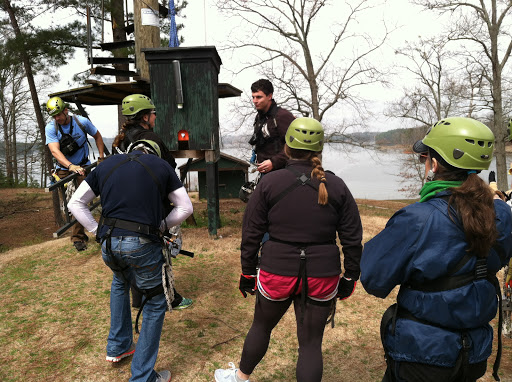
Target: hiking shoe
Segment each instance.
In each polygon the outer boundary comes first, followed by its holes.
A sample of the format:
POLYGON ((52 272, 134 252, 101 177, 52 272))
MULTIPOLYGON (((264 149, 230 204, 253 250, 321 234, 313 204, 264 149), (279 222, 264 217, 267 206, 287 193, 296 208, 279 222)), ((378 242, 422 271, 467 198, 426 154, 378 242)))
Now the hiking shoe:
POLYGON ((85 242, 81 241, 77 241, 73 242, 73 244, 75 247, 77 251, 83 251, 87 249, 87 244, 85 242))
POLYGON ((183 298, 180 304, 174 308, 172 309, 181 310, 185 309, 189 307, 193 304, 193 300, 188 298, 183 297, 183 298))
POLYGON ((124 358, 125 358, 134 354, 136 347, 135 343, 132 342, 132 343, 129 349, 125 352, 120 355, 116 356, 106 356, 106 361, 116 363, 120 361, 124 358))
POLYGON ((156 382, 170 382, 171 380, 171 372, 167 370, 165 370, 157 372, 157 377, 156 382))
MULTIPOLYGON (((228 369, 219 369, 215 370, 214 376, 216 382, 236 382, 243 381, 236 376, 236 374, 238 370, 232 362, 229 362, 228 364, 230 368, 228 369)), ((251 382, 248 380, 244 381, 247 382, 251 382)))

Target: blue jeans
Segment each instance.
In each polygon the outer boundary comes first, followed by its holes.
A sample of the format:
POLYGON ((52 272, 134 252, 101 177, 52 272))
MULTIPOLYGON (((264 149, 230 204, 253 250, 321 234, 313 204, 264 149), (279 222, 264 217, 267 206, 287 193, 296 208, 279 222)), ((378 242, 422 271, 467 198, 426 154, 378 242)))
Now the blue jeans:
MULTIPOLYGON (((107 253, 105 240, 102 246, 102 255, 104 262, 113 270, 113 279, 111 288, 110 303, 111 317, 110 330, 107 342, 107 356, 117 356, 124 353, 130 348, 133 338, 131 313, 129 292, 131 283, 135 283, 138 288, 144 290, 156 287, 162 283, 161 275, 162 267, 164 262, 161 245, 141 237, 111 237, 111 250, 112 256, 107 253)), ((157 357, 163 322, 167 306, 164 294, 160 294, 147 301, 143 309, 143 319, 139 336, 131 366, 131 382, 155 382, 157 377, 154 367, 157 357)))

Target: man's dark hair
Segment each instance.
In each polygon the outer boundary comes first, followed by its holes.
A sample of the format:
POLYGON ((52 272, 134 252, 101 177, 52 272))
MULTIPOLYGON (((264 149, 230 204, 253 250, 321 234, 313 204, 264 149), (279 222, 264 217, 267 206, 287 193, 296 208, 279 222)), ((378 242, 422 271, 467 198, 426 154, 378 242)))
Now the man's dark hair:
POLYGON ((261 91, 266 95, 272 94, 274 91, 273 85, 272 84, 269 80, 265 79, 259 79, 258 81, 254 82, 251 86, 251 92, 254 93, 260 91, 261 91))

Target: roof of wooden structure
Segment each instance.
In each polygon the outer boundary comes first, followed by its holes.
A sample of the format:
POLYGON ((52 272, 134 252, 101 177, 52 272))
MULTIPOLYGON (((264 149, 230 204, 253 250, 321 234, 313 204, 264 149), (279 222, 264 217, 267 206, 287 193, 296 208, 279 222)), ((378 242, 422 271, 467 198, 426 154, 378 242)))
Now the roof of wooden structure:
MULTIPOLYGON (((87 85, 80 87, 50 94, 49 97, 57 96, 61 98, 66 102, 97 106, 102 105, 120 105, 123 98, 131 94, 144 94, 151 98, 150 85, 147 81, 132 81, 120 82, 104 83, 97 81, 90 81, 87 85)), ((236 97, 241 95, 242 91, 229 84, 223 83, 218 83, 218 98, 236 97)))

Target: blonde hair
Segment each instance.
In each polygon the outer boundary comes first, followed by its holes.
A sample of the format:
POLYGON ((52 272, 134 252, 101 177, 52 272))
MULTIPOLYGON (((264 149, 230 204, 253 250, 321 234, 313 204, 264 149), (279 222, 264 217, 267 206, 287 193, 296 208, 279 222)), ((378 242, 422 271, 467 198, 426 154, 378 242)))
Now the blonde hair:
POLYGON ((290 146, 285 145, 285 153, 289 158, 294 159, 305 160, 309 160, 313 168, 311 172, 311 178, 316 177, 320 182, 319 187, 318 204, 323 205, 328 205, 328 192, 326 186, 327 181, 323 167, 319 156, 322 152, 314 152, 306 150, 295 149, 288 147, 290 146))

